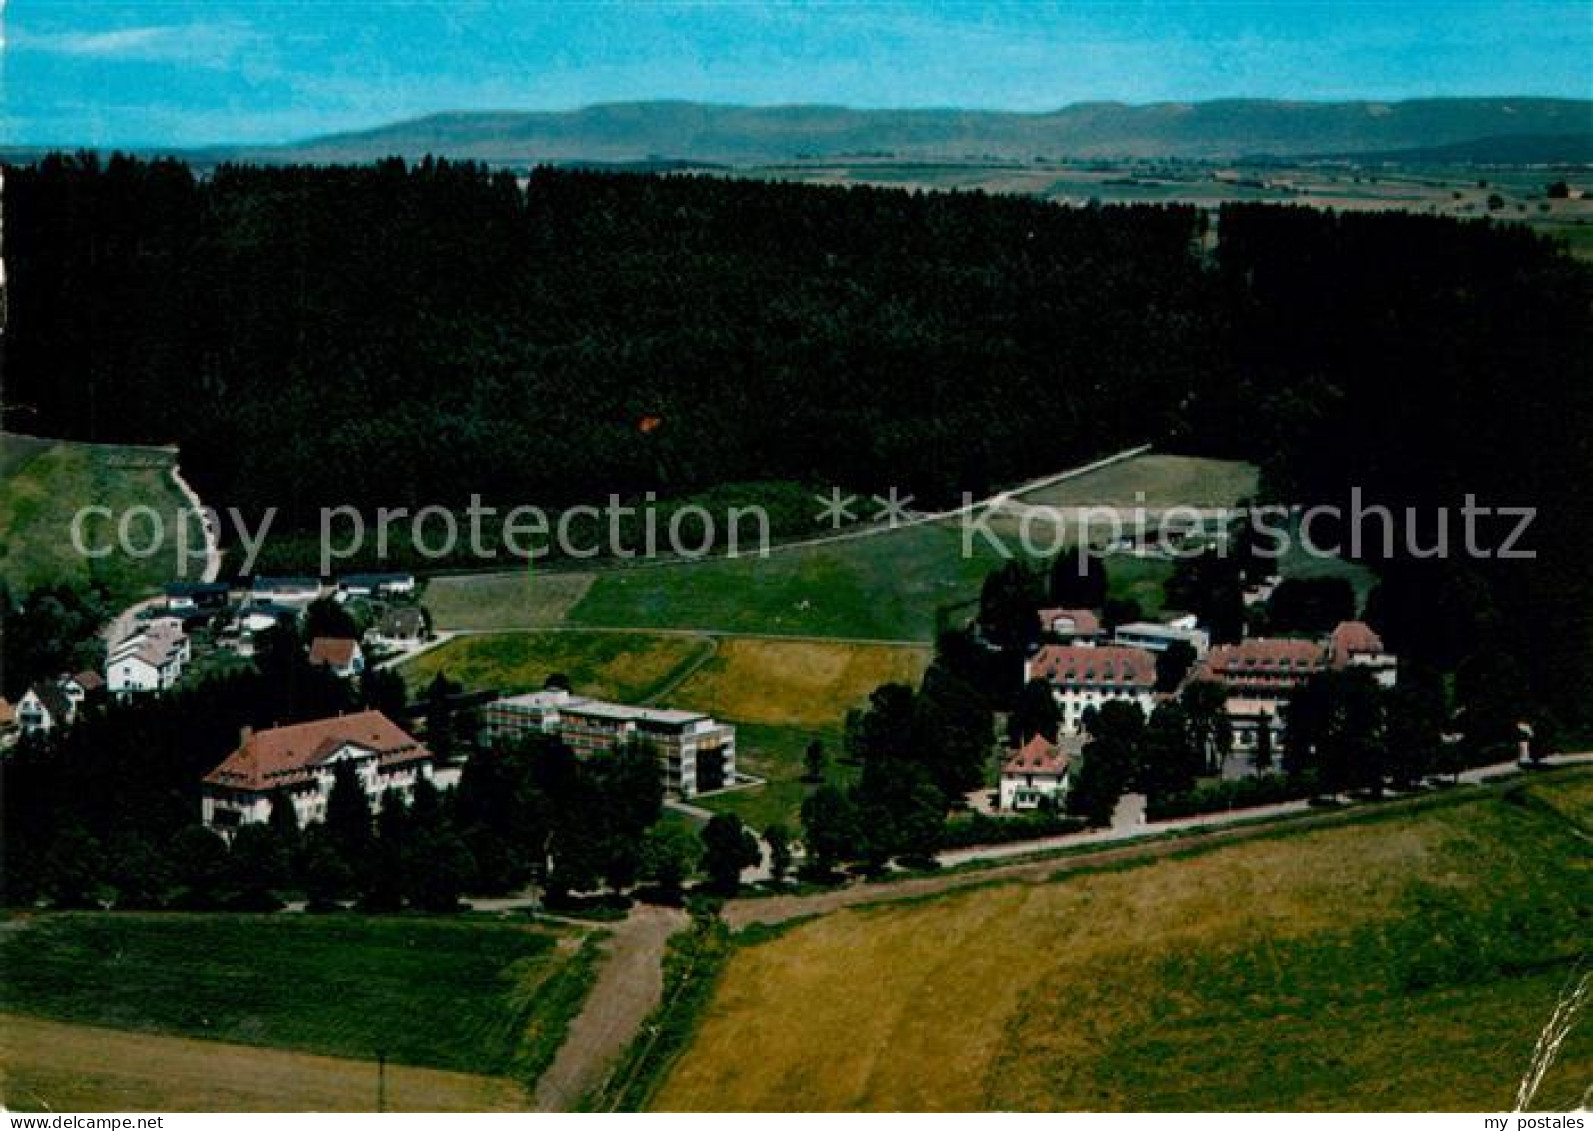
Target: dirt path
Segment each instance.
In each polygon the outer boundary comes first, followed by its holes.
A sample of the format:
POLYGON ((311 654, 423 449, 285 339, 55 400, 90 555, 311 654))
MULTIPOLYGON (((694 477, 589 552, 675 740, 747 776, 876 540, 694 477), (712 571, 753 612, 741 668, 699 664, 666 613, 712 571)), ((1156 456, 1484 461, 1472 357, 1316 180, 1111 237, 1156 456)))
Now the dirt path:
POLYGON ((573 1109, 581 1098, 602 1084, 615 1059, 637 1033, 646 1017, 662 1000, 663 982, 662 962, 668 938, 689 923, 684 911, 639 904, 625 921, 612 925, 597 978, 555 1059, 536 1085, 534 1109, 546 1113, 573 1109))
POLYGON ((198 494, 183 477, 179 465, 175 463, 170 468, 171 479, 185 499, 191 511, 199 517, 205 538, 205 565, 199 580, 208 583, 216 581, 220 574, 222 566, 222 554, 219 547, 219 536, 209 512, 205 509, 198 494))

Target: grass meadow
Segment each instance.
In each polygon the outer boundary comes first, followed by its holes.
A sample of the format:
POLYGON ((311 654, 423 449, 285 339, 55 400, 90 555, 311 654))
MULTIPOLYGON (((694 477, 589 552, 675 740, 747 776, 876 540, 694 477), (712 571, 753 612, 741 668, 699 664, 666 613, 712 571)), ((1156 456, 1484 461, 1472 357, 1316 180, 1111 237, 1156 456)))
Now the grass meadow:
MULTIPOLYGON (((115 601, 126 601, 145 594, 177 576, 178 556, 173 533, 187 503, 170 477, 176 454, 158 449, 85 444, 0 434, 0 529, 6 532, 0 543, 0 577, 16 590, 60 582, 105 584, 115 601), (160 515, 167 535, 163 548, 147 557, 136 557, 116 549, 116 520, 138 505, 152 508, 160 515), (71 540, 72 519, 80 508, 92 504, 108 507, 115 517, 110 522, 96 515, 85 521, 83 533, 90 548, 112 547, 110 556, 91 558, 78 553, 71 540)), ((136 549, 147 544, 153 533, 148 520, 140 517, 128 527, 136 549)), ((188 530, 196 549, 202 549, 202 533, 195 519, 188 530)), ((203 567, 201 556, 186 563, 192 577, 203 567)))
POLYGON ((0 1011, 47 1021, 272 1048, 364 1061, 375 1060, 469 1074, 508 1077, 527 1087, 549 1062, 584 994, 595 956, 576 931, 466 920, 355 916, 62 913, 12 918, 0 936, 0 1011))

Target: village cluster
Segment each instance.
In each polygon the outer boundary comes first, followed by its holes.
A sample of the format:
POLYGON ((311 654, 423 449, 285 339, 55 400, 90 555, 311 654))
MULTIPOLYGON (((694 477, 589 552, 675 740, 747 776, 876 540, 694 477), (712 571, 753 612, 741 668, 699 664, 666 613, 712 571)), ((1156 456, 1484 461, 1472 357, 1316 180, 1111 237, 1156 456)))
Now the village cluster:
MULTIPOLYGON (((1057 739, 1038 734, 999 754, 999 779, 989 801, 1001 812, 1063 807, 1086 739, 1088 718, 1109 701, 1132 702, 1147 715, 1194 682, 1221 685, 1234 742, 1219 771, 1227 780, 1256 774, 1256 747, 1283 748, 1289 695, 1317 672, 1364 666, 1384 688, 1395 684, 1398 662, 1364 621, 1345 621, 1320 638, 1256 636, 1217 646, 1195 616, 1106 626, 1099 609, 1040 609, 1041 642, 1023 662, 1023 680, 1048 683, 1058 708, 1057 739), (1158 689, 1157 657, 1175 647, 1186 649, 1194 660, 1176 687, 1158 689)), ((260 634, 290 619, 298 620, 317 599, 367 602, 371 626, 361 639, 316 635, 306 642, 309 662, 347 680, 358 678, 375 657, 400 656, 420 646, 430 633, 412 574, 347 574, 328 587, 312 577, 260 577, 240 592, 223 582, 169 584, 163 599, 108 648, 104 671, 83 671, 31 686, 5 723, 12 732, 45 731, 71 722, 84 701, 100 695, 135 696, 171 689, 195 660, 197 638, 208 652, 251 655, 260 634)), ((241 733, 237 747, 202 780, 202 823, 228 837, 243 824, 267 821, 278 798, 290 799, 300 825, 323 820, 338 764, 348 761, 374 809, 392 791, 407 798, 422 777, 443 788, 458 782, 460 762, 439 758, 401 723, 375 710, 241 733)), ((643 741, 657 752, 665 789, 682 801, 754 781, 737 773, 736 728, 704 712, 609 702, 551 685, 535 692, 476 700, 477 736, 486 741, 537 734, 557 737, 580 756, 643 741)))
POLYGON ((1174 699, 1185 685, 1203 681, 1222 686, 1234 745, 1221 767, 1222 777, 1233 778, 1259 773, 1253 755, 1259 745, 1281 750, 1287 722, 1286 704, 1291 693, 1319 671, 1357 667, 1369 668, 1379 686, 1393 687, 1397 679, 1398 658, 1385 650, 1377 633, 1362 621, 1342 621, 1325 638, 1247 637, 1235 643, 1212 646, 1209 633, 1190 615, 1163 623, 1134 621, 1106 632, 1097 610, 1052 608, 1038 613, 1046 642, 1024 662, 1024 681, 1042 680, 1050 684, 1061 718, 1056 742, 1038 734, 1008 753, 1002 765, 998 797, 1001 810, 1024 810, 1065 801, 1089 714, 1111 700, 1134 703, 1148 716, 1159 702, 1174 699), (1158 691, 1156 657, 1176 644, 1188 645, 1196 660, 1176 689, 1158 691))

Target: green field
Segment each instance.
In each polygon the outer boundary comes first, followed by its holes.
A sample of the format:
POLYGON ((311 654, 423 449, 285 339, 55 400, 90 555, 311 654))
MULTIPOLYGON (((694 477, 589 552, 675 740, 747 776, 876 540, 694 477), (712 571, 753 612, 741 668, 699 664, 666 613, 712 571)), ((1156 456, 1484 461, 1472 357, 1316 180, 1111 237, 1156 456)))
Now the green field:
MULTIPOLYGON (((1569 795, 1585 805, 1588 776, 1562 777, 1506 792, 1442 797, 1413 810, 1368 814, 1329 828, 1274 832, 1236 844, 1186 849, 1158 862, 835 912, 739 947, 652 1104, 659 1110, 1509 1110, 1537 1037, 1593 938, 1593 864, 1583 831, 1551 807, 1569 795)), ((1578 1104, 1593 1073, 1593 1026, 1585 1022, 1568 1039, 1533 1106, 1561 1110, 1578 1104)))
POLYGON ((1101 506, 1128 510, 1139 506, 1154 511, 1176 506, 1207 508, 1226 507, 1256 495, 1259 472, 1254 465, 1236 461, 1147 453, 1014 496, 1020 502, 1036 506, 1075 507, 1101 506))
MULTIPOLYGON (((869 640, 930 642, 943 622, 966 615, 985 575, 1002 561, 1000 550, 975 533, 965 539, 964 522, 952 519, 815 545, 775 550, 766 557, 721 558, 574 574, 484 575, 433 580, 425 598, 439 630, 558 626, 694 629, 754 635, 801 635, 869 640)), ((1132 507, 1142 500, 1152 509, 1179 503, 1205 507, 1229 505, 1255 492, 1256 469, 1250 464, 1168 455, 1143 455, 1019 496, 1023 503, 1070 506, 1085 504, 1132 507)), ((1115 596, 1134 597, 1151 616, 1161 608, 1160 583, 1171 569, 1167 562, 1119 557, 1110 562, 1115 596)), ((1001 514, 987 524, 1015 554, 1023 553, 1012 514, 1001 514)), ((1045 551, 1050 536, 1036 532, 1036 552, 1045 551)))
POLYGON ((408 918, 88 913, 12 918, 0 931, 0 1010, 52 1020, 371 1060, 383 1054, 392 1062, 532 1081, 550 1059, 581 999, 594 957, 577 932, 473 921, 408 918))
POLYGON ((777 550, 765 558, 721 559, 601 573, 570 613, 571 623, 584 625, 695 628, 741 633, 922 641, 933 640, 938 609, 973 599, 985 573, 996 563, 992 552, 984 548, 966 559, 961 552, 961 536, 954 522, 916 526, 817 546, 777 550))
MULTIPOLYGON (((7 532, 0 544, 0 577, 17 590, 64 581, 103 583, 117 602, 145 594, 177 576, 178 562, 174 531, 187 503, 169 475, 177 460, 173 452, 148 448, 90 445, 0 434, 0 530, 7 532), (160 516, 167 535, 163 548, 147 557, 131 556, 116 548, 116 522, 134 506, 152 507, 160 516), (82 527, 88 549, 113 548, 111 556, 88 558, 74 548, 71 533, 73 516, 89 504, 108 507, 115 517, 89 516, 82 527)), ((152 525, 147 517, 138 517, 128 526, 134 548, 142 550, 152 538, 152 525)), ((197 552, 202 550, 202 533, 196 520, 188 530, 197 552)), ((186 562, 192 577, 202 568, 202 556, 186 562)))
POLYGON ((432 614, 435 628, 442 630, 473 631, 554 626, 564 623, 571 608, 583 597, 592 582, 590 573, 523 572, 436 577, 427 584, 423 601, 432 614))
POLYGON ((850 780, 857 770, 839 761, 843 753, 841 728, 810 728, 795 726, 772 726, 742 723, 737 725, 737 759, 739 771, 765 779, 766 785, 696 798, 693 803, 714 812, 734 813, 760 831, 779 821, 794 832, 800 828, 800 808, 804 799, 818 785, 805 780, 804 754, 809 743, 815 739, 823 743, 829 758, 826 780, 838 784, 850 780))
POLYGON ((411 688, 425 687, 439 672, 470 689, 495 689, 510 693, 539 689, 555 672, 566 675, 577 693, 629 702, 645 701, 711 654, 713 643, 706 638, 672 634, 541 631, 474 635, 453 639, 406 662, 399 670, 411 688))

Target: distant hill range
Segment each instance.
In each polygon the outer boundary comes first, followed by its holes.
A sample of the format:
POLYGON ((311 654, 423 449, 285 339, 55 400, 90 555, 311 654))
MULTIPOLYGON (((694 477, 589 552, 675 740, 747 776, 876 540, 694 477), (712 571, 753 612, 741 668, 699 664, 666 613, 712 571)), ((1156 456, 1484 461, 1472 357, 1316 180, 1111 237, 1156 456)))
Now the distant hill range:
POLYGON ((415 158, 430 154, 518 167, 542 163, 695 163, 740 166, 801 161, 929 161, 1172 158, 1222 160, 1249 158, 1439 159, 1465 163, 1582 162, 1593 156, 1593 100, 1500 97, 1320 103, 1250 100, 1150 104, 1088 103, 1042 113, 947 110, 864 110, 815 105, 752 107, 675 102, 616 103, 560 112, 449 112, 283 146, 229 150, 224 155, 258 161, 360 162, 392 155, 415 158))

